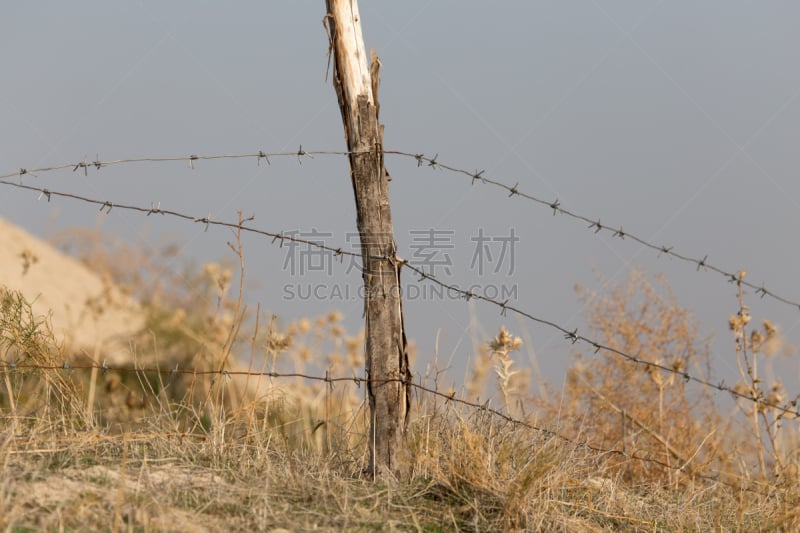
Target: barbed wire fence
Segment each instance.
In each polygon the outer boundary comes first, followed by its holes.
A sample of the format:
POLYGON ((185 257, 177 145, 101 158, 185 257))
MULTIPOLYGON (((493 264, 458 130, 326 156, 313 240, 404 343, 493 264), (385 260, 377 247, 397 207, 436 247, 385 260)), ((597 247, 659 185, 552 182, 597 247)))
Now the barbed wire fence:
MULTIPOLYGON (((89 197, 23 183, 25 177, 64 170, 81 171, 87 176, 89 171, 120 165, 146 163, 187 162, 193 170, 196 161, 228 159, 255 159, 257 165, 271 163, 270 158, 295 157, 300 165, 304 157, 325 156, 350 156, 350 151, 305 151, 301 145, 297 152, 256 152, 232 154, 197 155, 166 157, 144 157, 102 161, 101 159, 19 170, 0 175, 0 185, 38 193, 38 200, 62 198, 99 206, 99 210, 109 214, 113 209, 133 211, 149 216, 156 215, 166 216, 205 226, 206 232, 212 225, 270 237, 272 243, 282 246, 287 241, 323 250, 337 257, 349 256, 359 258, 363 254, 280 231, 271 231, 251 226, 254 216, 232 222, 211 218, 210 214, 197 216, 163 208, 160 203, 153 203, 148 207, 89 197)), ((685 381, 718 391, 794 418, 800 418, 800 411, 797 407, 797 398, 783 404, 771 402, 760 392, 754 395, 726 385, 724 381, 715 383, 684 371, 602 343, 552 321, 535 315, 517 306, 443 281, 412 261, 401 260, 402 266, 418 275, 418 280, 432 283, 461 296, 466 301, 475 299, 497 307, 503 316, 509 312, 560 332, 565 342, 586 344, 596 353, 604 351, 623 358, 633 364, 674 375, 685 381)), ((762 297, 766 296, 800 309, 800 304, 791 299, 768 290, 764 284, 759 285, 744 281, 740 273, 734 273, 708 263, 708 256, 698 259, 674 252, 673 247, 655 245, 622 228, 616 229, 595 219, 567 210, 558 200, 548 201, 520 191, 517 184, 512 186, 485 176, 483 171, 470 171, 438 162, 438 154, 432 157, 416 153, 386 150, 384 154, 415 159, 419 165, 465 175, 470 178, 473 185, 476 181, 506 190, 510 197, 519 196, 552 210, 554 215, 561 214, 588 223, 595 233, 606 231, 616 237, 629 239, 642 246, 696 265, 698 271, 702 268, 722 275, 726 280, 752 288, 762 297)), ((12 361, 0 361, 0 366, 8 372, 23 370, 87 370, 147 373, 233 376, 242 375, 276 378, 295 378, 333 383, 343 381, 359 384, 367 382, 366 378, 317 376, 311 374, 217 370, 205 370, 113 367, 106 365, 71 365, 66 361, 60 366, 18 364, 12 361)), ((431 394, 470 408, 489 413, 506 421, 600 453, 619 455, 633 460, 649 462, 671 470, 686 472, 689 465, 671 465, 656 458, 642 456, 615 449, 605 449, 584 441, 577 441, 490 407, 427 387, 419 383, 406 383, 421 393, 431 394)), ((691 472, 695 477, 720 482, 720 477, 691 472)))
MULTIPOLYGON (((468 177, 472 186, 477 182, 489 185, 507 192, 509 198, 518 197, 531 201, 535 205, 552 210, 553 215, 560 214, 588 224, 587 228, 597 234, 603 232, 610 233, 613 237, 634 242, 646 248, 657 252, 659 256, 669 256, 694 265, 697 271, 704 270, 717 273, 731 283, 738 283, 753 290, 762 298, 767 297, 800 310, 800 301, 768 289, 765 282, 755 283, 742 279, 738 271, 717 266, 708 261, 709 253, 700 258, 694 257, 676 251, 674 246, 660 245, 642 238, 630 230, 624 230, 625 224, 605 224, 599 219, 567 209, 558 199, 549 200, 521 191, 517 181, 513 186, 503 181, 486 176, 484 170, 469 170, 441 162, 437 153, 432 157, 419 153, 384 149, 383 154, 414 159, 419 167, 442 170, 468 177)), ((186 156, 154 156, 103 161, 98 158, 92 161, 85 159, 79 161, 29 169, 22 167, 16 171, 0 174, 0 180, 16 177, 21 179, 16 185, 21 185, 24 176, 70 169, 74 172, 82 170, 86 177, 89 169, 99 170, 103 168, 126 164, 143 163, 186 162, 193 170, 195 161, 233 159, 255 159, 258 166, 263 161, 270 165, 270 158, 294 157, 301 164, 304 157, 325 156, 348 156, 356 153, 345 151, 321 151, 305 150, 301 144, 297 151, 269 152, 260 151, 231 154, 190 155, 186 156)), ((112 202, 102 202, 102 206, 109 211, 115 206, 112 202)), ((146 211, 150 214, 161 212, 157 206, 146 211)), ((47 189, 33 189, 40 191, 49 198, 47 189)), ((206 217, 191 217, 201 223, 206 217)), ((14 185, 10 182, 0 181, 2 185, 14 185)))
MULTIPOLYGON (((409 260, 403 260, 403 266, 417 274, 420 281, 428 281, 461 296, 467 301, 475 299, 498 307, 503 315, 511 312, 529 320, 556 330, 563 334, 565 340, 573 344, 582 343, 589 345, 596 353, 602 350, 622 357, 631 362, 675 375, 684 380, 730 394, 734 397, 752 402, 767 408, 775 409, 789 415, 800 417, 796 398, 782 405, 767 401, 763 396, 752 396, 727 385, 723 381, 715 383, 682 370, 658 363, 607 345, 578 333, 578 329, 569 329, 553 321, 539 317, 518 307, 473 291, 465 290, 454 284, 446 283, 431 273, 424 270, 424 265, 416 265, 409 260)), ((349 256, 359 258, 362 254, 320 242, 298 237, 289 233, 264 230, 245 225, 254 220, 254 216, 244 219, 242 223, 229 222, 213 219, 208 216, 196 216, 162 208, 160 204, 148 207, 132 205, 97 199, 9 181, 0 181, 0 184, 39 193, 39 199, 45 198, 49 201, 54 197, 60 197, 100 206, 100 210, 107 212, 114 208, 142 213, 148 216, 155 214, 172 217, 208 226, 220 226, 261 235, 272 238, 272 243, 283 245, 284 241, 289 241, 326 251, 337 257, 349 256)), ((213 159, 255 157, 262 158, 284 156, 302 157, 306 155, 324 154, 329 155, 347 155, 347 152, 306 152, 301 149, 297 152, 267 153, 226 155, 153 158, 139 158, 104 162, 98 161, 90 163, 67 164, 46 168, 55 170, 110 166, 114 164, 138 162, 181 161, 203 159, 213 159)), ((739 274, 730 274, 734 281, 745 283, 739 274)))

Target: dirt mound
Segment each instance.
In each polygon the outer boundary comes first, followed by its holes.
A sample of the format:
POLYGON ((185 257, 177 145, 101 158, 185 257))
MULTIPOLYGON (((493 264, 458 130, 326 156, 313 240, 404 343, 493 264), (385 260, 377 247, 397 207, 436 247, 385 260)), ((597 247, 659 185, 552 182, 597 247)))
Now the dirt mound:
POLYGON ((110 364, 118 364, 130 360, 127 340, 145 325, 143 315, 137 302, 119 290, 111 281, 100 276, 75 259, 60 252, 44 241, 8 222, 0 219, 0 283, 10 289, 20 291, 31 303, 35 314, 50 315, 54 334, 69 352, 79 351, 91 356, 98 345, 102 351, 102 357, 110 364))

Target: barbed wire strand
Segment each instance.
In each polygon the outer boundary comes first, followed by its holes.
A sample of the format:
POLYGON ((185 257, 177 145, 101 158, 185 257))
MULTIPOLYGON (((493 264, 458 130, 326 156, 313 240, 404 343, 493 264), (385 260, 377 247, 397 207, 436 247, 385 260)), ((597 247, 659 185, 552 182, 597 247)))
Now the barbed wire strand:
MULTIPOLYGON (((329 383, 351 382, 360 388, 362 383, 388 383, 395 382, 404 383, 419 391, 442 398, 448 402, 465 406, 480 412, 488 413, 513 425, 523 427, 570 444, 578 448, 584 448, 603 455, 615 455, 631 460, 659 465, 664 468, 711 482, 724 484, 732 488, 767 495, 751 486, 733 483, 717 476, 713 476, 694 471, 688 463, 679 466, 673 465, 656 458, 631 453, 614 448, 608 449, 593 444, 587 440, 576 440, 552 430, 541 427, 528 421, 516 418, 495 408, 489 407, 488 402, 481 404, 457 397, 455 392, 445 393, 412 381, 408 382, 398 378, 371 379, 355 376, 342 377, 320 376, 297 372, 286 373, 270 371, 257 372, 246 370, 203 370, 174 368, 109 366, 104 361, 102 365, 92 364, 72 364, 65 362, 60 365, 22 364, 0 360, 0 366, 9 371, 40 370, 62 371, 85 370, 98 370, 105 374, 109 372, 128 373, 152 373, 170 376, 168 385, 176 375, 209 376, 228 378, 236 376, 279 378, 296 378, 329 383)), ((735 474, 725 473, 736 478, 735 474)))
POLYGON ((619 349, 604 344, 579 334, 577 328, 570 330, 552 321, 538 317, 515 306, 509 305, 508 301, 500 301, 474 292, 462 289, 457 286, 442 281, 424 270, 405 261, 404 266, 408 268, 420 276, 420 281, 429 280, 447 290, 463 296, 467 302, 473 298, 499 307, 503 316, 509 311, 535 322, 557 330, 564 334, 564 338, 573 344, 580 342, 590 345, 596 353, 602 350, 622 357, 633 363, 673 374, 687 382, 691 381, 706 387, 729 393, 736 398, 743 399, 764 407, 774 409, 793 417, 800 417, 800 410, 796 409, 796 399, 785 405, 781 405, 766 401, 760 393, 755 396, 741 392, 726 385, 724 381, 714 383, 681 370, 636 356, 619 349))
POLYGON ((304 157, 312 158, 316 156, 347 156, 360 153, 360 152, 313 150, 305 151, 301 144, 297 151, 269 152, 260 151, 256 152, 232 154, 222 154, 175 156, 149 156, 102 161, 99 157, 91 162, 85 158, 81 161, 34 168, 20 168, 19 170, 0 175, 0 179, 25 176, 70 169, 74 172, 83 169, 84 175, 88 175, 88 171, 91 167, 97 170, 106 167, 135 163, 147 163, 177 162, 181 161, 188 162, 190 168, 194 169, 194 162, 202 160, 237 159, 255 159, 259 166, 262 159, 270 165, 270 158, 287 157, 297 157, 300 163, 304 157))
POLYGON ((752 289, 762 298, 766 296, 800 310, 800 302, 782 296, 766 288, 765 284, 757 284, 739 279, 738 273, 731 272, 709 263, 707 253, 702 259, 696 258, 674 251, 674 247, 654 244, 624 229, 624 225, 616 226, 602 223, 599 218, 595 219, 564 208, 558 199, 552 200, 546 200, 524 192, 519 189, 519 182, 512 186, 506 183, 484 176, 484 171, 471 171, 439 162, 437 154, 433 157, 401 151, 385 150, 385 154, 414 158, 420 166, 425 166, 464 175, 470 178, 473 185, 476 181, 497 187, 508 192, 510 197, 517 196, 521 197, 553 210, 553 214, 562 214, 589 224, 588 229, 593 230, 595 234, 605 231, 623 240, 628 239, 664 255, 670 256, 682 261, 695 264, 698 271, 702 268, 722 275, 731 283, 740 283, 752 289))
POLYGON ((6 181, 0 181, 0 185, 5 185, 40 193, 40 199, 45 196, 49 202, 52 197, 59 197, 82 201, 91 204, 100 206, 100 210, 108 213, 113 209, 118 209, 134 211, 144 213, 148 216, 155 214, 170 216, 202 224, 206 226, 221 226, 265 236, 272 238, 272 242, 280 241, 280 245, 283 246, 284 240, 321 249, 332 253, 336 256, 345 256, 362 257, 362 254, 345 250, 340 247, 335 247, 295 236, 290 233, 280 232, 271 232, 244 225, 244 223, 254 220, 254 216, 246 217, 241 224, 212 219, 207 216, 198 217, 163 208, 158 205, 153 205, 149 208, 135 205, 129 205, 108 201, 103 201, 75 194, 55 191, 49 189, 6 181))
MULTIPOLYGON (((800 410, 796 409, 797 399, 782 406, 765 400, 760 392, 755 396, 741 392, 726 385, 724 381, 713 383, 703 378, 696 377, 684 371, 638 357, 616 348, 611 347, 579 334, 577 328, 572 331, 554 322, 537 316, 504 302, 460 288, 442 281, 406 260, 395 258, 375 257, 375 259, 398 261, 403 265, 420 276, 420 280, 428 280, 446 289, 462 296, 468 301, 473 298, 492 304, 500 308, 503 315, 510 311, 535 322, 557 330, 564 334, 564 338, 572 343, 582 342, 592 346, 596 354, 601 349, 620 356, 633 363, 674 374, 687 381, 691 381, 706 387, 729 393, 736 398, 743 399, 765 407, 775 409, 787 415, 800 418, 800 410)), ((49 199, 54 196, 67 198, 101 206, 101 210, 115 208, 130 210, 148 214, 161 214, 195 222, 232 228, 272 237, 272 242, 288 240, 331 252, 336 256, 346 256, 361 257, 360 253, 351 252, 321 243, 281 233, 272 232, 234 223, 213 220, 207 217, 196 217, 158 207, 144 207, 114 203, 22 184, 0 180, 0 184, 37 192, 49 199)), ((253 217, 244 220, 249 222, 253 217)))

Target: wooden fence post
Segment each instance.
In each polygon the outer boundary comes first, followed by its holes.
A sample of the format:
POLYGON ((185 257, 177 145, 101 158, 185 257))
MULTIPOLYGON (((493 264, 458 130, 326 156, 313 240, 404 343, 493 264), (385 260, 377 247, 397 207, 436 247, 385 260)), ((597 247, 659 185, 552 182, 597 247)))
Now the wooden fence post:
POLYGON ((384 166, 382 140, 383 126, 379 124, 378 90, 380 63, 373 51, 369 67, 363 39, 357 0, 326 0, 327 13, 324 20, 330 43, 329 54, 333 61, 333 83, 338 97, 348 149, 352 182, 354 192, 363 266, 366 354, 365 361, 371 421, 369 438, 371 451, 369 470, 375 478, 391 473, 398 476, 402 471, 398 456, 401 449, 410 405, 410 373, 406 349, 400 286, 400 271, 403 261, 397 257, 392 225, 388 188, 389 178, 384 166))

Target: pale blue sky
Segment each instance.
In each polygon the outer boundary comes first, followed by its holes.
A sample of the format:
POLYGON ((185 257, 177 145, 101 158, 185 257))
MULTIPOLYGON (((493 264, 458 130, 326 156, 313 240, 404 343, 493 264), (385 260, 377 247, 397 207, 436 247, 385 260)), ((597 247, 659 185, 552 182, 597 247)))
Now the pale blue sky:
MULTIPOLYGON (((800 6, 796 2, 682 1, 455 2, 443 1, 361 2, 365 40, 383 59, 381 98, 386 148, 439 156, 439 161, 467 169, 485 169, 486 175, 586 215, 694 257, 703 258, 727 270, 747 269, 749 280, 798 301, 796 228, 800 227, 799 137, 800 129, 800 6)), ((344 149, 344 140, 334 90, 325 80, 327 42, 322 23, 325 2, 8 1, 0 9, 0 149, 1 173, 76 160, 263 151, 344 149)), ((667 275, 681 303, 695 311, 703 333, 715 335, 715 378, 733 377, 734 355, 726 318, 736 311, 735 288, 718 276, 603 234, 595 235, 582 224, 488 186, 470 186, 468 178, 416 166, 415 161, 389 157, 395 229, 401 255, 413 257, 414 231, 453 231, 449 283, 517 284, 519 308, 587 334, 572 285, 598 286, 594 272, 611 279, 623 280, 632 266, 667 275), (471 266, 474 235, 507 236, 512 227, 519 237, 513 272, 480 276, 471 266)), ((165 164, 120 166, 84 175, 67 171, 26 178, 27 183, 107 200, 167 208, 233 222, 238 209, 256 216, 254 226, 271 231, 313 230, 332 233, 325 243, 344 246, 355 227, 352 193, 345 159, 319 156, 299 164, 292 157, 257 167, 254 160, 165 164)), ((287 319, 341 308, 352 331, 360 326, 359 302, 284 301, 284 285, 299 282, 283 269, 287 253, 259 237, 245 239, 252 307, 257 302, 287 319)), ((408 332, 427 360, 439 332, 439 356, 461 370, 471 353, 470 308, 463 301, 407 301, 408 332)), ((200 262, 227 257, 228 231, 113 210, 103 227, 134 241, 184 243, 183 257, 200 262)), ((42 236, 58 227, 95 225, 97 209, 62 199, 36 202, 36 194, 4 188, 0 196, 0 215, 42 236)), ((544 376, 559 385, 573 349, 556 331, 527 323, 544 376)), ((776 321, 791 344, 800 345, 800 310, 750 295, 753 317, 776 321)), ((489 335, 503 322, 519 334, 517 320, 499 316, 496 308, 476 303, 471 308, 489 335)), ((333 264, 333 277, 317 272, 300 282, 359 285, 359 275, 333 264)), ((784 380, 791 393, 800 391, 796 364, 785 365, 784 380)))

